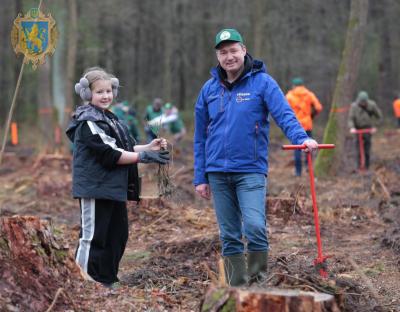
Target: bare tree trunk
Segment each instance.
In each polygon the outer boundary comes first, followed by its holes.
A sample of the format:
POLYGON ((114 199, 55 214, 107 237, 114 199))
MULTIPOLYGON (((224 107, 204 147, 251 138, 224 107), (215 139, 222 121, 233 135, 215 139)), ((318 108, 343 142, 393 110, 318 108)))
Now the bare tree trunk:
POLYGON ((134 33, 135 48, 135 53, 133 59, 133 73, 134 78, 132 86, 132 90, 134 97, 137 97, 140 92, 141 92, 139 83, 140 77, 139 75, 140 61, 144 61, 140 59, 140 51, 138 47, 141 47, 142 41, 141 30, 143 15, 143 6, 142 1, 140 1, 140 0, 135 3, 138 13, 137 12, 138 20, 136 26, 133 33, 134 33))
POLYGON ((186 90, 185 69, 187 64, 185 63, 186 57, 184 47, 185 43, 183 38, 184 36, 184 31, 183 15, 184 17, 183 10, 183 4, 179 3, 177 7, 178 31, 178 46, 181 47, 177 50, 176 55, 178 59, 178 75, 179 87, 177 96, 177 100, 179 109, 184 110, 186 106, 186 90))
POLYGON ((11 28, 13 24, 9 17, 15 18, 19 12, 21 14, 21 0, 13 1, 8 1, 2 2, 3 7, 0 13, 0 37, 3 43, 0 46, 0 54, 1 58, 0 65, 0 98, 2 99, 0 103, 0 122, 2 125, 0 131, 3 131, 3 124, 5 124, 12 96, 16 86, 22 61, 22 56, 15 58, 14 52, 8 43, 10 35, 11 28))
MULTIPOLYGON (((63 121, 63 129, 65 129, 69 121, 71 112, 72 112, 74 106, 73 93, 73 88, 75 76, 75 69, 77 50, 77 43, 78 39, 77 35, 78 29, 78 17, 77 4, 76 0, 66 0, 68 4, 69 17, 68 38, 67 50, 66 69, 66 75, 67 77, 65 82, 66 102, 63 121)), ((64 145, 68 144, 66 136, 63 136, 64 145)))
POLYGON ((54 108, 52 104, 51 87, 50 75, 51 71, 50 60, 47 60, 45 63, 39 66, 39 73, 38 77, 39 81, 38 88, 40 90, 39 103, 39 117, 38 119, 41 138, 41 144, 40 148, 43 148, 46 152, 52 150, 54 142, 54 124, 53 120, 54 112, 54 108))
POLYGON ((352 0, 345 45, 339 70, 328 122, 324 134, 323 143, 334 143, 337 147, 332 150, 321 150, 318 155, 315 165, 316 175, 321 176, 336 172, 341 167, 344 156, 344 148, 345 136, 347 132, 347 111, 342 109, 351 102, 362 54, 364 39, 367 23, 368 6, 369 0, 352 0))
POLYGON ((54 100, 54 106, 57 110, 57 124, 60 126, 64 124, 64 114, 66 101, 65 78, 65 74, 63 69, 65 68, 65 44, 66 34, 65 30, 67 14, 66 9, 66 3, 64 2, 56 3, 54 5, 56 8, 55 17, 57 21, 57 28, 59 32, 59 36, 57 48, 57 51, 52 58, 52 92, 54 100))
MULTIPOLYGON (((14 65, 14 86, 16 85, 21 67, 21 62, 15 62, 14 65)), ((22 0, 16 0, 15 3, 15 17, 17 17, 19 13, 24 14, 26 13, 21 11, 24 9, 23 8, 22 4, 22 0)))
POLYGON ((389 31, 390 24, 386 19, 385 21, 385 16, 390 16, 388 11, 392 9, 385 4, 380 4, 381 6, 380 23, 379 28, 381 35, 381 39, 380 50, 381 58, 379 62, 378 94, 382 96, 378 99, 378 105, 380 104, 379 100, 382 101, 380 106, 384 114, 391 115, 392 109, 391 105, 381 105, 384 103, 390 103, 397 95, 392 88, 393 84, 393 81, 395 81, 395 75, 393 75, 393 63, 391 54, 392 52, 392 44, 390 36, 390 29, 389 31))
POLYGON ((252 5, 253 9, 252 11, 253 15, 253 26, 254 24, 253 37, 254 42, 253 55, 254 57, 259 58, 262 56, 263 52, 264 41, 265 27, 264 19, 266 10, 265 9, 265 1, 261 0, 254 0, 252 5))
POLYGON ((167 25, 165 25, 164 54, 164 62, 163 85, 163 94, 164 100, 169 102, 172 101, 172 79, 173 75, 172 72, 173 68, 172 64, 174 43, 175 39, 174 25, 173 21, 175 20, 176 14, 175 9, 176 11, 175 0, 174 2, 166 6, 165 7, 166 12, 165 16, 169 16, 166 20, 167 25))
MULTIPOLYGON (((38 106, 39 114, 38 123, 40 131, 40 147, 39 145, 40 150, 47 152, 53 152, 54 148, 54 105, 53 107, 54 100, 52 96, 51 71, 51 61, 48 57, 43 64, 38 66, 38 90, 40 90, 40 94, 38 97, 38 106)), ((42 4, 40 8, 42 12, 45 12, 48 7, 42 4)))

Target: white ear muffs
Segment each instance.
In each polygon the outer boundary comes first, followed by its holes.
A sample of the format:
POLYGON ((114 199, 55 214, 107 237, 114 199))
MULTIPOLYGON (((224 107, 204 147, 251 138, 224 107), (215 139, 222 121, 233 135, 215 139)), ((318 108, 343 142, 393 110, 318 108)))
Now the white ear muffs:
POLYGON ((119 82, 118 78, 112 77, 114 78, 111 78, 112 91, 113 93, 114 98, 116 98, 118 94, 119 82))
POLYGON ((89 82, 87 78, 86 77, 82 77, 79 82, 75 84, 75 92, 80 96, 82 100, 86 101, 90 101, 92 97, 92 95, 91 91, 89 87, 89 82))

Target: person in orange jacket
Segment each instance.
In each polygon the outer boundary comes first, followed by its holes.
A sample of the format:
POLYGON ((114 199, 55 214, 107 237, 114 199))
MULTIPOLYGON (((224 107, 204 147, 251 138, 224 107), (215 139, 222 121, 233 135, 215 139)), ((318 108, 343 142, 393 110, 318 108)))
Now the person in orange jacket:
POLYGON ((396 98, 393 103, 393 107, 395 116, 397 119, 398 124, 398 128, 400 128, 400 94, 399 97, 396 98))
MULTIPOLYGON (((304 85, 303 79, 299 77, 295 77, 292 81, 293 88, 286 94, 286 98, 295 113, 298 120, 310 138, 312 136, 313 118, 319 113, 321 112, 323 108, 322 105, 314 93, 307 89, 304 85)), ((295 170, 296 176, 301 176, 302 169, 301 150, 294 150, 295 166, 295 170)))

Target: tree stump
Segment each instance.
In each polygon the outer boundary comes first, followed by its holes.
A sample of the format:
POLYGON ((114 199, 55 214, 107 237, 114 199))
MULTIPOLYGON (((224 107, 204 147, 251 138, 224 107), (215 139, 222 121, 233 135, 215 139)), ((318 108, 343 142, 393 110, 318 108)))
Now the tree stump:
POLYGON ((248 289, 232 288, 221 288, 211 287, 207 292, 201 307, 201 312, 209 312, 224 311, 229 312, 233 311, 240 312, 320 312, 340 312, 333 296, 325 293, 309 292, 287 289, 266 289, 265 291, 248 289))
POLYGON ((301 214, 299 215, 306 214, 307 210, 305 202, 305 198, 301 197, 297 198, 291 197, 268 197, 266 204, 266 210, 268 215, 274 215, 275 217, 282 218, 285 225, 294 214, 301 214))
POLYGON ((73 257, 69 252, 68 246, 63 245, 55 239, 48 222, 32 216, 0 217, 0 307, 18 307, 18 310, 28 311, 45 311, 52 301, 57 290, 62 288, 66 291, 74 280, 80 280, 80 271, 73 257))

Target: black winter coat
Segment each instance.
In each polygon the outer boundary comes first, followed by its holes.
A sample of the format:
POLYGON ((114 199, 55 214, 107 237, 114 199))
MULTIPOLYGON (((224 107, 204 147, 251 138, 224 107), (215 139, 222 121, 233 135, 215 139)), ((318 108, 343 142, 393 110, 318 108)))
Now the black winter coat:
POLYGON ((121 155, 123 150, 130 151, 134 151, 135 140, 129 134, 128 130, 124 124, 118 121, 118 118, 114 114, 107 110, 104 111, 91 104, 87 104, 77 108, 65 133, 74 144, 73 163, 73 183, 72 190, 74 198, 86 198, 105 199, 119 201, 131 200, 138 201, 140 193, 140 183, 138 175, 138 169, 136 164, 128 165, 117 165, 117 162, 121 155))

